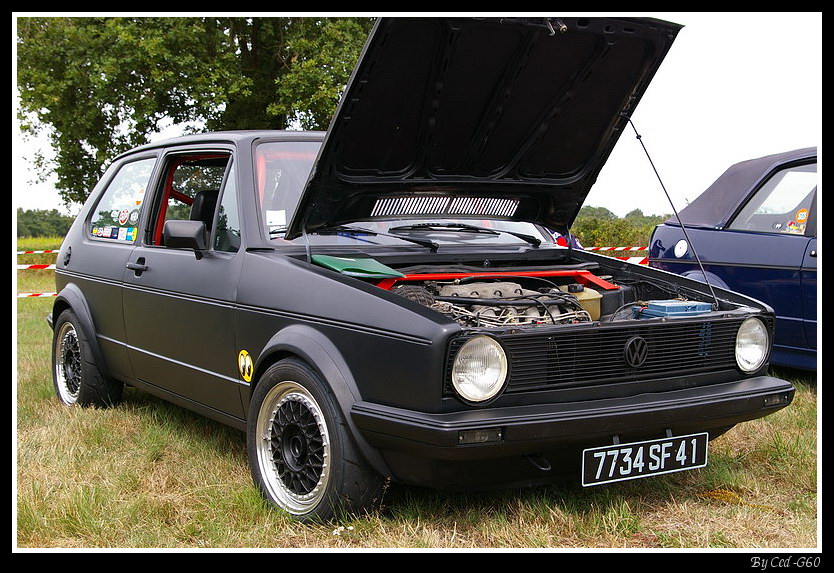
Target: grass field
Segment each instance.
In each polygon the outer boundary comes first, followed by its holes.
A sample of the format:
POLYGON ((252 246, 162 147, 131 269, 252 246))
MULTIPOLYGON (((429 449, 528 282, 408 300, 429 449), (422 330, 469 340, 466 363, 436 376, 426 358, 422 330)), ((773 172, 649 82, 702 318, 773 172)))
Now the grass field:
MULTIPOLYGON (((821 547, 818 531, 817 382, 813 374, 782 370, 773 373, 792 379, 798 388, 793 405, 764 419, 741 424, 710 444, 710 464, 704 469, 589 489, 568 485, 462 494, 391 485, 381 510, 335 524, 301 525, 265 504, 251 483, 246 460, 244 434, 130 388, 123 403, 110 410, 65 408, 54 398, 50 370, 50 333, 45 320, 53 300, 49 298, 16 299, 15 469, 14 546, 18 548, 503 548, 606 548, 625 549, 738 548, 811 549, 821 547)), ((18 292, 53 292, 52 271, 18 270, 18 292)), ((19 255, 18 264, 52 262, 55 255, 19 255)), ((58 248, 56 243, 19 243, 18 250, 58 248)))

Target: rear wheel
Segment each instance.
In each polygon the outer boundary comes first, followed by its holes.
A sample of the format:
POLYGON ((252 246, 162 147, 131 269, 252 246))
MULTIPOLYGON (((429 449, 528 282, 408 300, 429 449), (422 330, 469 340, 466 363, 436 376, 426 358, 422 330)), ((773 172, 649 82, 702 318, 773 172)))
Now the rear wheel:
POLYGON ((72 310, 67 309, 60 314, 55 324, 52 347, 53 385, 59 400, 68 405, 97 406, 106 407, 114 405, 122 399, 123 384, 104 375, 97 365, 89 343, 77 317, 72 310))
POLYGON ((249 414, 247 441, 250 468, 255 483, 270 502, 302 521, 326 520, 372 508, 382 497, 382 479, 366 463, 354 445, 339 408, 317 373, 304 362, 297 359, 286 359, 270 367, 262 376, 253 393, 249 414))

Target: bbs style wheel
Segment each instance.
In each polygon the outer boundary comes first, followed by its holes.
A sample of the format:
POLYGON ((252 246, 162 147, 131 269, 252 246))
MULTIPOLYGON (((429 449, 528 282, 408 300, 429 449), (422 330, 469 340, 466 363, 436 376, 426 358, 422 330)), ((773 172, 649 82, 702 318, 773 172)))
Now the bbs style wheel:
POLYGON ((111 406, 119 402, 122 396, 123 384, 104 375, 95 362, 89 343, 77 317, 71 310, 65 310, 59 316, 55 324, 52 344, 53 384, 57 397, 67 405, 97 406, 106 407, 111 406))
POLYGON ((268 501, 302 521, 325 520, 370 508, 381 495, 383 481, 364 461, 355 448, 339 409, 319 377, 306 363, 296 359, 285 359, 267 369, 254 390, 249 412, 247 444, 250 467, 254 481, 268 501))
POLYGON ((270 497, 292 514, 304 514, 317 506, 324 497, 330 474, 330 439, 321 409, 309 392, 296 382, 284 381, 272 387, 265 397, 258 415, 257 427, 260 438, 256 443, 258 466, 266 471, 264 483, 270 497))
POLYGON ((74 404, 77 400, 81 385, 81 379, 82 359, 78 334, 72 322, 64 322, 58 330, 55 336, 55 353, 54 376, 55 388, 60 400, 67 404, 74 404))

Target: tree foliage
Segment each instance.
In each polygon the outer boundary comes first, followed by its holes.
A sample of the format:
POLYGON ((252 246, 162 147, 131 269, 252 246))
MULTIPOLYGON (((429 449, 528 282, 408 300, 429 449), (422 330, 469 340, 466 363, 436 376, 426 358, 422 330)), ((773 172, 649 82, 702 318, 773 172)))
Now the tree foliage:
POLYGON ((34 159, 43 178, 52 173, 57 176, 56 187, 66 203, 83 201, 102 173, 107 162, 120 153, 145 142, 168 123, 196 126, 193 130, 252 129, 281 129, 296 125, 308 129, 325 129, 373 23, 371 18, 346 18, 120 17, 38 17, 17 19, 17 82, 21 105, 19 115, 23 132, 33 134, 45 129, 56 157, 49 165, 42 156, 34 159))
POLYGON ((74 219, 74 217, 63 215, 56 209, 48 210, 25 210, 18 208, 16 213, 17 219, 17 237, 62 237, 66 235, 74 219))
POLYGON ((593 206, 586 205, 581 207, 579 212, 577 218, 586 218, 584 219, 594 218, 604 220, 612 220, 617 218, 617 215, 605 207, 593 206))
POLYGON ((592 207, 586 206, 581 209, 570 231, 577 236, 583 246, 646 246, 654 227, 667 219, 669 215, 644 215, 639 208, 628 213, 621 219, 605 207, 592 207))

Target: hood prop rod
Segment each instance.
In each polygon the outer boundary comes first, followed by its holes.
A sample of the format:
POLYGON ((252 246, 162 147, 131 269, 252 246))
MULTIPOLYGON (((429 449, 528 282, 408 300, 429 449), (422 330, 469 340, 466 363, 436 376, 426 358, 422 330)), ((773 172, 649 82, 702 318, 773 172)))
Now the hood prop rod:
POLYGON ((302 223, 301 228, 301 232, 304 242, 307 261, 310 264, 312 264, 312 258, 311 247, 309 237, 306 230, 306 225, 307 221, 306 216, 302 223))
POLYGON ((660 176, 640 135, 637 130, 631 118, 623 112, 618 115, 625 118, 634 131, 636 138, 640 144, 671 207, 677 220, 690 247, 706 283, 714 300, 714 309, 718 310, 720 306, 718 298, 708 277, 694 244, 689 237, 686 227, 682 221, 660 176))

